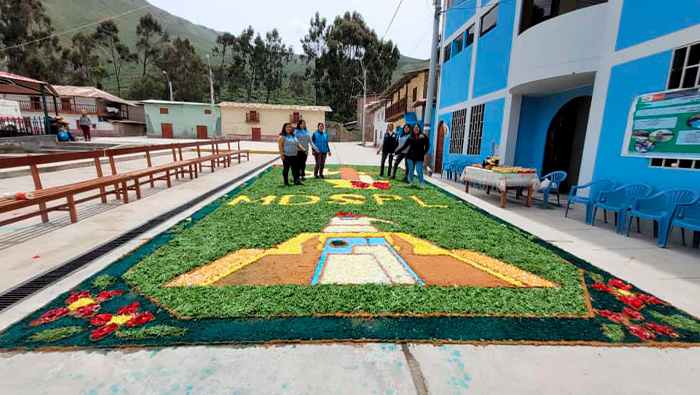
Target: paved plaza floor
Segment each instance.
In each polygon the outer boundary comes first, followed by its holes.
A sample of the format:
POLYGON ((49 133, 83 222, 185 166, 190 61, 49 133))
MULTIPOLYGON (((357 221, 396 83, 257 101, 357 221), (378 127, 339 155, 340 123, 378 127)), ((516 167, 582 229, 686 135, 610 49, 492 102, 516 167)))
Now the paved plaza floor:
MULTIPOLYGON (((29 394, 210 393, 359 393, 374 394, 514 393, 687 394, 696 394, 700 372, 700 348, 431 344, 401 343, 332 343, 246 346, 191 346, 118 350, 0 353, 0 394, 29 394)), ((246 182, 242 175, 254 176, 278 160, 274 154, 254 154, 250 161, 203 175, 200 179, 177 181, 170 190, 160 187, 147 191, 143 199, 126 204, 83 204, 78 211, 82 221, 72 225, 65 215, 55 213, 49 225, 33 219, 0 229, 0 292, 4 292, 51 269, 216 188, 226 188, 122 245, 68 276, 0 313, 0 330, 4 330, 147 241, 217 199, 220 194, 246 182)), ((500 209, 498 196, 475 190, 465 195, 463 186, 436 176, 427 181, 477 207, 623 279, 693 315, 700 316, 700 252, 673 241, 667 249, 658 249, 648 229, 629 238, 616 235, 613 225, 585 226, 582 210, 577 207, 567 220, 561 207, 543 211, 535 201, 531 208, 512 198, 506 209, 500 209)), ((333 165, 379 165, 375 149, 352 143, 331 144, 334 155, 327 162, 333 165)), ((74 168, 45 174, 45 185, 55 185, 92 177, 92 168, 74 168)), ((0 192, 31 188, 30 176, 0 179, 0 192)), ((274 152, 275 143, 243 143, 243 148, 274 152)), ((123 163, 125 169, 143 166, 135 160, 123 163)))

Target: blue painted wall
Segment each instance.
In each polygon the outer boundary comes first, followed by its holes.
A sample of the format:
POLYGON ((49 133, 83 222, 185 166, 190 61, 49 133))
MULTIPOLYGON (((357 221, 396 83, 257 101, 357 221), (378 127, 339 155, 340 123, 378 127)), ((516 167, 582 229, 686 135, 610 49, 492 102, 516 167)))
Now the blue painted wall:
POLYGON ((469 83, 469 76, 471 65, 472 55, 474 46, 472 44, 467 48, 462 50, 460 53, 453 57, 447 62, 443 64, 442 71, 442 82, 440 98, 440 106, 445 107, 465 101, 468 97, 469 83))
MULTIPOLYGON (((481 148, 480 155, 449 154, 449 149, 450 139, 452 138, 452 134, 445 139, 443 153, 443 165, 455 160, 475 162, 481 162, 490 156, 492 144, 500 144, 501 131, 505 99, 500 99, 485 103, 485 109, 481 148)), ((442 115, 439 119, 447 124, 452 132, 451 124, 452 120, 452 113, 442 115)), ((468 136, 468 131, 469 125, 467 124, 467 130, 465 134, 468 136)))
POLYGON ((521 110, 514 165, 541 170, 544 157, 544 152, 547 135, 551 121, 559 110, 571 100, 581 96, 592 96, 594 87, 590 86, 541 97, 523 97, 521 110))
POLYGON ((479 37, 474 80, 473 93, 473 97, 478 97, 499 90, 503 89, 507 86, 507 82, 513 31, 515 16, 516 1, 506 1, 498 3, 498 17, 497 26, 482 37, 479 37))
POLYGON ((445 37, 448 38, 455 32, 475 14, 477 0, 455 0, 451 7, 445 14, 445 37))
POLYGON ((700 0, 625 0, 622 13, 616 49, 620 50, 700 23, 700 0))
POLYGON ((652 186, 657 190, 694 187, 700 190, 700 171, 660 168, 649 168, 649 159, 642 158, 624 157, 621 154, 629 111, 634 99, 641 94, 664 90, 666 83, 672 52, 667 51, 652 56, 616 66, 612 70, 611 78, 601 132, 594 173, 594 180, 601 179, 613 179, 621 183, 645 183, 652 186))

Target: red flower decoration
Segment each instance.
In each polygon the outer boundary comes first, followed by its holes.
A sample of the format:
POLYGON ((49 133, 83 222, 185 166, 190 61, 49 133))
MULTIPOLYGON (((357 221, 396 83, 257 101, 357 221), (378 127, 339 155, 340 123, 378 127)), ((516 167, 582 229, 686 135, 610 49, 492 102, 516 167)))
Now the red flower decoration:
POLYGON ((658 334, 668 336, 674 338, 680 337, 680 335, 675 332, 672 327, 657 324, 652 322, 643 324, 645 327, 654 332, 658 334))
POLYGON ((637 295, 622 295, 624 296, 619 296, 618 299, 623 303, 635 309, 635 310, 639 310, 644 307, 644 302, 643 298, 642 298, 637 295))
POLYGON ((60 308, 51 310, 50 310, 41 315, 39 319, 33 321, 28 325, 33 326, 37 326, 46 323, 52 322, 70 313, 70 309, 66 308, 60 308))
POLYGON ((125 323, 126 326, 138 326, 143 325, 148 322, 154 319, 155 317, 149 312, 145 312, 137 315, 125 323))
POLYGON ((94 317, 90 320, 90 323, 94 325, 100 326, 104 325, 112 319, 113 315, 111 314, 106 313, 104 314, 100 314, 94 317))
POLYGON ((365 189, 370 187, 370 184, 360 181, 351 181, 351 184, 355 187, 362 189, 365 189))
POLYGON ((342 217, 351 217, 356 218, 361 216, 358 214, 347 212, 338 211, 337 216, 342 217))
POLYGON ((117 314, 120 315, 130 315, 135 314, 138 310, 139 306, 139 302, 134 302, 130 304, 122 307, 117 310, 117 314))
POLYGON ((648 331, 642 327, 637 325, 632 325, 626 328, 630 331, 630 333, 642 340, 654 340, 656 337, 652 332, 648 331))
POLYGON ((601 291, 609 293, 614 293, 614 291, 605 284, 601 283, 596 283, 592 285, 593 288, 599 291, 601 291))
POLYGON ((639 321, 644 320, 644 316, 642 314, 635 310, 630 309, 626 307, 623 307, 623 314, 629 318, 631 320, 635 321, 639 321))
POLYGON ((116 290, 111 290, 109 291, 101 291, 98 295, 96 299, 99 302, 103 302, 111 299, 115 297, 115 296, 119 296, 123 295, 123 291, 122 290, 114 291, 116 290))
POLYGON ((387 182, 375 182, 371 185, 374 187, 381 190, 389 190, 390 188, 390 184, 387 182))
POLYGON ((621 323, 625 320, 624 319, 621 313, 614 312, 607 310, 599 310, 598 313, 599 315, 604 317, 610 320, 616 322, 621 323))
POLYGON ((71 292, 71 293, 70 297, 66 300, 66 304, 70 305, 71 304, 79 300, 79 299, 88 298, 91 296, 89 291, 79 291, 77 292, 71 292))
POLYGON ((105 325, 93 330, 91 335, 91 339, 94 340, 98 340, 103 338, 109 334, 117 330, 119 326, 115 323, 111 323, 113 324, 105 325))
POLYGON ((94 303, 89 305, 88 305, 78 308, 74 314, 75 317, 80 318, 88 318, 93 316, 98 312, 100 308, 99 304, 94 303))
POLYGON ((631 285, 625 283, 618 279, 613 279, 609 281, 609 285, 618 289, 629 291, 631 290, 631 285))
POLYGON ((654 305, 663 305, 664 303, 659 299, 651 295, 639 294, 638 297, 639 298, 643 300, 645 304, 654 305))

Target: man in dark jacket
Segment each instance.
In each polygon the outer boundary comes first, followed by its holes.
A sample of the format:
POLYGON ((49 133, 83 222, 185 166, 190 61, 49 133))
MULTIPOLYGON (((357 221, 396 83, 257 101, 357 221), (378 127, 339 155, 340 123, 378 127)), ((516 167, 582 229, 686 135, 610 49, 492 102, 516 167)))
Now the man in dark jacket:
POLYGON ((389 163, 388 172, 388 176, 392 176, 392 167, 394 152, 398 143, 398 140, 394 131, 394 125, 390 123, 387 126, 387 130, 384 135, 382 143, 380 147, 377 151, 377 155, 382 154, 381 159, 381 163, 380 176, 384 176, 385 161, 388 157, 389 163))

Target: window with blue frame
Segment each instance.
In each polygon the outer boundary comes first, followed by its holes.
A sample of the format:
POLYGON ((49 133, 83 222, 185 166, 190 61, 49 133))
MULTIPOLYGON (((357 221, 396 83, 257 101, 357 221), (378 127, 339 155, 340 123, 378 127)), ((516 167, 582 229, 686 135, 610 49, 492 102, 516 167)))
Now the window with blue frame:
POLYGON ((497 26, 498 14, 498 4, 491 9, 481 17, 481 25, 480 38, 486 34, 492 30, 497 26))
POLYGON ((466 126, 467 108, 453 112, 452 116, 450 141, 449 152, 451 154, 462 154, 463 152, 466 126))
POLYGON ((448 62, 451 56, 451 45, 448 45, 444 47, 443 63, 448 62))
POLYGON ((452 43, 451 56, 455 56, 456 55, 462 51, 464 42, 464 33, 461 33, 452 43))
POLYGON ((475 39, 475 25, 470 26, 466 31, 466 37, 465 48, 466 48, 473 44, 475 39))
POLYGON ((668 90, 692 88, 700 86, 700 43, 696 43, 685 47, 679 48, 675 50, 667 85, 668 90))

